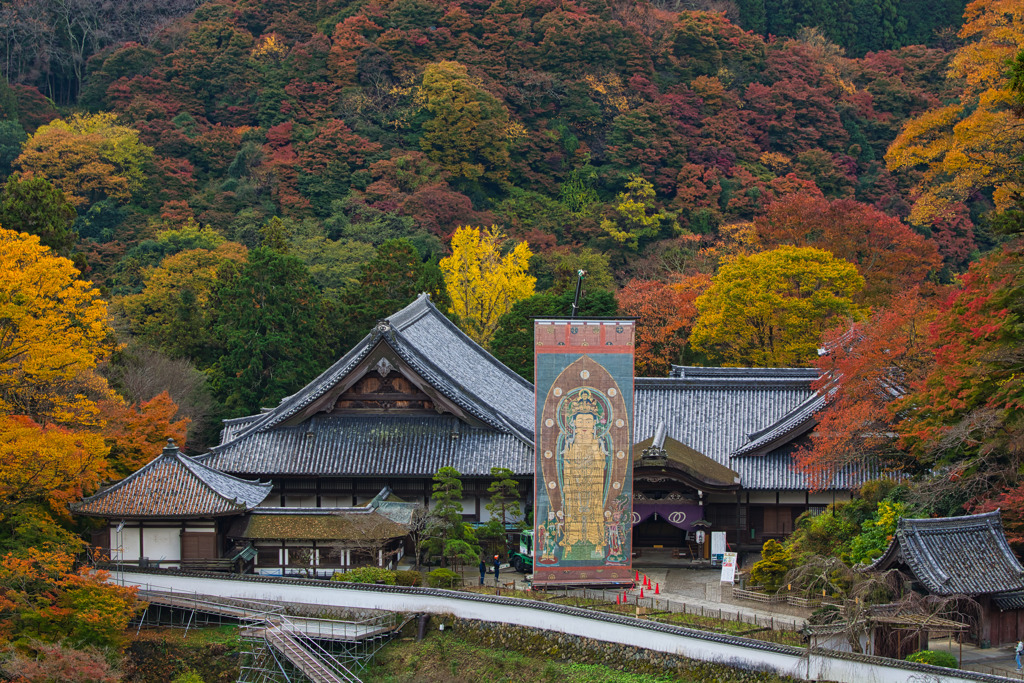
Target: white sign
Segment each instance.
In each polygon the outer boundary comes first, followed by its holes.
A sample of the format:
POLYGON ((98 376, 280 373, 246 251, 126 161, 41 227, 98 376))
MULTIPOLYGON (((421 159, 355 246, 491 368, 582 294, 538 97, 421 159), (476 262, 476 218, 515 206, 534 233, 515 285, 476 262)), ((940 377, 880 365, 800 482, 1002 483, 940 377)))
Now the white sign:
POLYGON ((735 580, 737 553, 733 552, 727 552, 723 554, 721 582, 724 583, 734 584, 735 580))
POLYGON ((711 554, 721 556, 726 550, 726 533, 718 531, 711 531, 711 554))

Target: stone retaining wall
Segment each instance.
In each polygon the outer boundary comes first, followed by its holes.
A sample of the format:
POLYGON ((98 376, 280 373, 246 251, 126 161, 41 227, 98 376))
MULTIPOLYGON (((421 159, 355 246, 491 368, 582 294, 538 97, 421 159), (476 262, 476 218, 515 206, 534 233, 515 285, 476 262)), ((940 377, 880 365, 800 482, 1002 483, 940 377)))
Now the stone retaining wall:
POLYGON ((603 665, 616 670, 657 675, 674 675, 681 678, 724 683, 795 683, 798 679, 771 671, 760 671, 743 662, 724 664, 701 661, 662 652, 584 637, 507 624, 459 618, 449 615, 431 618, 431 627, 436 629, 442 622, 465 640, 493 649, 512 650, 535 656, 540 655, 553 660, 603 665))

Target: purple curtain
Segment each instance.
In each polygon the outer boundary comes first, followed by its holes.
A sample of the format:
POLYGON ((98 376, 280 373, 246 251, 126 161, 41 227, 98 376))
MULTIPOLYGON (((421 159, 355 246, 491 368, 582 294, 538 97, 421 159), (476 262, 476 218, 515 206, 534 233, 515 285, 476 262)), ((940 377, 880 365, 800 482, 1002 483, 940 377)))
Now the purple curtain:
POLYGON ((664 520, 676 527, 685 530, 691 530, 693 522, 703 518, 703 509, 701 505, 683 504, 674 504, 670 502, 648 503, 634 502, 632 520, 634 526, 656 515, 658 520, 664 520))

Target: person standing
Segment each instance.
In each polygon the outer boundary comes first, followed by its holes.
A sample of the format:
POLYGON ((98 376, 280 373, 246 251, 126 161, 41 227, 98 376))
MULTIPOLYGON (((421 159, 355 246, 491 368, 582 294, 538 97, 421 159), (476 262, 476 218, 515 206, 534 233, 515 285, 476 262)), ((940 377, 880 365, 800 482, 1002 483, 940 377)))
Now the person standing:
POLYGON ((479 565, 480 581, 480 585, 483 586, 485 581, 485 577, 487 568, 485 561, 481 558, 479 565))
POLYGON ((496 586, 498 585, 500 565, 500 556, 495 554, 494 559, 494 566, 495 582, 496 586))
POLYGON ((1019 640, 1015 648, 1015 657, 1017 670, 1020 671, 1022 670, 1021 656, 1024 651, 1024 641, 1019 640))

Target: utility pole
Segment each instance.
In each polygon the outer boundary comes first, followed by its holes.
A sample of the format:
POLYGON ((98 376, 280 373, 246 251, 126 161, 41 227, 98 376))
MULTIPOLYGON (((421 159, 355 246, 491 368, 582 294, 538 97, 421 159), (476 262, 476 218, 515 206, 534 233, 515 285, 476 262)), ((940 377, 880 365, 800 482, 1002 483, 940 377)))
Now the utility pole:
POLYGON ((577 274, 578 278, 576 285, 575 293, 570 314, 570 319, 574 319, 577 315, 579 306, 579 301, 581 296, 583 279, 586 274, 585 270, 579 269, 577 274))

